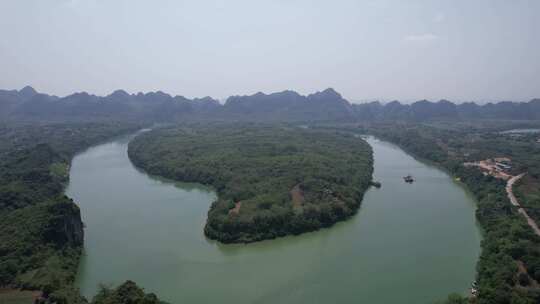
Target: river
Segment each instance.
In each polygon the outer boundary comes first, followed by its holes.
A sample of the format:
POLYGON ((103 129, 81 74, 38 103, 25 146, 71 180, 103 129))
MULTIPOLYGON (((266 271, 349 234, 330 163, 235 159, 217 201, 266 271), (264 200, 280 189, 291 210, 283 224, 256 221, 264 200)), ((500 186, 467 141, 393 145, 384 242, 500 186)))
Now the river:
POLYGON ((79 204, 85 224, 85 253, 82 259, 76 283, 84 295, 90 298, 96 293, 99 284, 118 284, 129 278, 171 304, 185 303, 431 303, 453 292, 466 293, 475 275, 475 265, 479 255, 481 236, 474 217, 475 203, 473 198, 447 174, 436 168, 419 162, 394 145, 371 138, 367 139, 374 151, 374 179, 382 183, 382 189, 371 188, 366 194, 358 214, 347 221, 316 232, 246 245, 224 245, 205 239, 203 231, 207 210, 216 196, 210 189, 197 185, 177 183, 150 176, 136 169, 127 158, 127 146, 130 136, 93 147, 75 157, 71 165, 70 182, 65 193, 79 204), (414 184, 406 184, 401 178, 410 173, 417 179, 414 184))

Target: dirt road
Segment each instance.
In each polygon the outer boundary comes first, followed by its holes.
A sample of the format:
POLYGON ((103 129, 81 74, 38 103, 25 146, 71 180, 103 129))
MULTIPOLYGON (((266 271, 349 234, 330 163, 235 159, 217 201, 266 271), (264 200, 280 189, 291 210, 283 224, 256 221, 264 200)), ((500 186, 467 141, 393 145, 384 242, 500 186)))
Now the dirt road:
POLYGON ((512 185, 526 174, 524 173, 521 174, 516 176, 514 176, 507 181, 506 190, 508 197, 513 205, 517 207, 518 207, 518 212, 524 216, 526 218, 527 222, 536 234, 538 236, 540 236, 540 230, 538 226, 535 221, 531 218, 529 216, 526 211, 522 208, 517 199, 513 193, 512 185))

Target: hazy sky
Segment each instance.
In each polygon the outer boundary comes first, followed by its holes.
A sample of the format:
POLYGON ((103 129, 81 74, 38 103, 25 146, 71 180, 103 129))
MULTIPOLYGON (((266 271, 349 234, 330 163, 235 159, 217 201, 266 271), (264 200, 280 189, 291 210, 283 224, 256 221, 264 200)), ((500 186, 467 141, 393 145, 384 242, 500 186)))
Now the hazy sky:
POLYGON ((209 95, 218 98, 236 94, 251 94, 259 91, 270 92, 292 89, 304 94, 330 87, 334 88, 349 100, 384 99, 416 100, 448 98, 455 101, 472 100, 527 100, 540 96, 540 1, 468 0, 427 1, 277 0, 150 1, 123 0, 0 0, 0 88, 20 88, 28 83, 40 91, 61 95, 83 90, 103 96, 120 87, 131 93, 158 90, 189 97, 209 95))

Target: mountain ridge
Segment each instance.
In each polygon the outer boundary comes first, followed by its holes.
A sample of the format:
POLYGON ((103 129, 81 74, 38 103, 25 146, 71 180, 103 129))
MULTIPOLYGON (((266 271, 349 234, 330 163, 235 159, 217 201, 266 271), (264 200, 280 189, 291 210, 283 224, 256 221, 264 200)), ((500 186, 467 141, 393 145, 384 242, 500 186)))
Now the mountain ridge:
POLYGON ((437 120, 511 119, 520 120, 540 120, 540 99, 536 98, 526 102, 503 101, 495 103, 480 104, 473 102, 466 102, 457 104, 445 99, 437 101, 421 100, 408 104, 396 100, 385 104, 378 101, 358 104, 350 102, 334 89, 330 88, 307 95, 302 95, 292 90, 270 93, 257 92, 251 95, 234 95, 227 98, 224 104, 209 96, 190 99, 180 95, 173 96, 162 91, 131 94, 121 89, 116 90, 105 96, 99 96, 85 92, 77 92, 63 97, 59 97, 38 92, 30 86, 26 86, 20 90, 0 90, 0 118, 6 120, 29 121, 60 121, 140 120, 159 122, 192 121, 210 121, 214 120, 225 121, 337 121, 344 122, 384 120, 422 121, 437 120))

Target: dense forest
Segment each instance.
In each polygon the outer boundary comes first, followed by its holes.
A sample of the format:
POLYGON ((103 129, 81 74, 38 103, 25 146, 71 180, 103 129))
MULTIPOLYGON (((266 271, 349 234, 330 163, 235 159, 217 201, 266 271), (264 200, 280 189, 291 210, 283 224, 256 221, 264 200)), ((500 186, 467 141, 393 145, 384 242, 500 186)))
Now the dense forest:
POLYGON ((226 243, 251 242, 310 231, 329 226, 351 216, 358 210, 364 193, 370 184, 372 172, 372 158, 370 146, 360 138, 338 132, 313 131, 296 127, 259 125, 228 125, 218 124, 208 126, 198 125, 175 127, 155 130, 137 137, 129 144, 129 156, 135 164, 150 173, 185 182, 195 182, 213 186, 219 195, 218 200, 213 203, 208 214, 205 233, 208 237, 226 243))
POLYGON ((82 249, 84 234, 79 207, 62 193, 67 182, 71 158, 81 150, 105 140, 138 129, 138 124, 105 124, 8 125, 0 125, 0 286, 38 290, 42 292, 42 300, 61 303, 77 303, 83 300, 72 286, 78 266, 82 249))
POLYGON ((93 299, 90 304, 167 304, 159 300, 155 294, 151 293, 145 293, 144 290, 131 281, 127 281, 116 288, 109 288, 105 286, 102 286, 99 292, 93 299))
MULTIPOLYGON (((540 280, 540 238, 535 235, 524 219, 510 203, 505 191, 505 181, 487 175, 475 168, 462 166, 465 161, 475 161, 493 157, 511 157, 513 162, 513 170, 515 174, 527 171, 530 179, 525 182, 528 187, 538 187, 540 159, 540 143, 536 141, 537 136, 508 134, 490 130, 486 131, 479 127, 473 130, 469 128, 446 128, 412 124, 378 124, 358 129, 395 143, 414 155, 442 167, 464 183, 476 197, 478 204, 476 215, 484 233, 481 255, 477 267, 478 295, 471 301, 482 304, 523 303, 540 303, 540 290, 537 284, 540 280)), ((534 191, 532 195, 524 191, 519 193, 529 205, 528 209, 537 211, 540 205, 537 197, 539 191, 534 191)), ((458 303, 463 300, 456 296, 452 296, 447 303, 458 303)))

